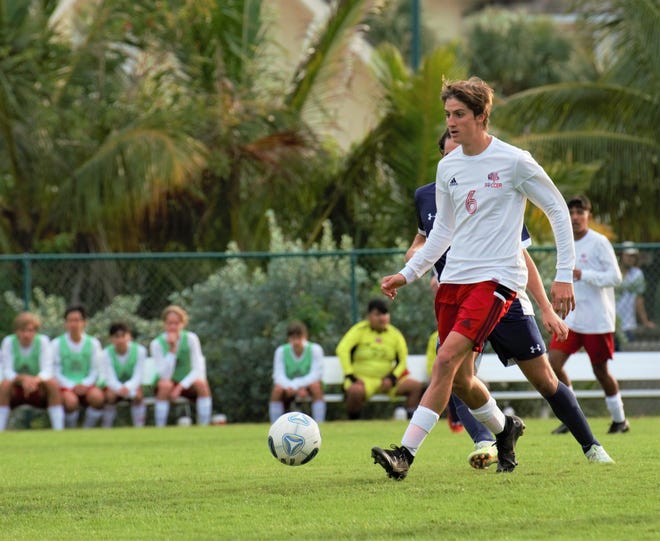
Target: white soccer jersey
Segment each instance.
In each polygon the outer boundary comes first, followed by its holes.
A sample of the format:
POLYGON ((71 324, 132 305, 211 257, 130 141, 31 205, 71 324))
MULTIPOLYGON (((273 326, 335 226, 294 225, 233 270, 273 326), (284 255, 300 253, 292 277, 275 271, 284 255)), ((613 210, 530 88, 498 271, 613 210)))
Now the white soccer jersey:
MULTIPOLYGON (((47 380, 54 377, 54 369, 53 360, 50 347, 50 341, 48 337, 42 334, 36 334, 35 341, 39 340, 40 344, 39 355, 39 362, 40 370, 38 377, 43 380, 47 380)), ((12 339, 13 334, 4 338, 0 348, 0 352, 2 359, 2 378, 12 382, 17 376, 12 339)), ((20 354, 26 357, 30 355, 35 344, 34 343, 27 348, 23 348, 19 343, 20 354)))
MULTIPOLYGON (((137 343, 137 357, 132 376, 127 381, 123 382, 119 380, 113 364, 113 359, 110 353, 109 346, 103 350, 101 357, 101 373, 104 377, 106 386, 114 392, 120 391, 122 387, 126 387, 129 392, 129 397, 134 398, 142 383, 144 366, 147 356, 147 349, 143 346, 137 343)), ((129 349, 122 355, 115 352, 118 362, 123 366, 128 362, 130 354, 130 347, 133 342, 129 342, 129 349)))
POLYGON ((587 334, 597 334, 615 332, 615 304, 614 287, 621 283, 622 277, 613 247, 605 236, 595 231, 589 229, 586 235, 575 242, 575 246, 577 257, 576 268, 582 271, 581 279, 574 282, 574 287, 576 302, 576 309, 568 314, 565 321, 571 331, 587 334))
MULTIPOLYGON (((296 390, 307 387, 313 383, 321 381, 323 373, 323 363, 324 353, 322 348, 319 344, 311 342, 305 342, 305 348, 307 343, 311 344, 311 351, 312 359, 309 373, 304 376, 297 377, 293 379, 287 378, 284 356, 284 345, 279 345, 274 354, 273 369, 273 383, 286 388, 292 388, 296 390)), ((300 361, 302 357, 297 357, 292 347, 291 354, 296 361, 300 361)))
MULTIPOLYGON (((206 361, 201 348, 201 344, 198 335, 191 331, 186 331, 188 338, 188 345, 190 352, 190 358, 191 370, 179 383, 185 389, 187 389, 198 379, 206 380, 206 361)), ((160 340, 157 337, 150 342, 150 353, 153 358, 158 371, 159 377, 165 379, 171 379, 175 371, 177 358, 175 353, 163 350, 160 340)), ((165 337, 165 332, 161 336, 165 337)))
POLYGON ((556 281, 570 283, 575 260, 572 231, 568 208, 561 194, 546 173, 528 153, 493 137, 490 144, 481 154, 474 156, 465 155, 460 146, 439 162, 436 178, 436 205, 438 210, 432 231, 425 244, 408 262, 401 272, 408 283, 422 276, 451 244, 441 282, 446 283, 468 284, 494 280, 516 291, 524 290, 527 282, 527 271, 522 251, 521 232, 527 197, 549 217, 557 245, 556 281))
MULTIPOLYGON (((88 374, 80 384, 87 386, 95 385, 100 373, 99 368, 102 349, 101 343, 96 337, 90 336, 92 347, 92 358, 90 362, 90 370, 88 374)), ((62 373, 62 368, 60 346, 60 336, 51 341, 51 349, 56 377, 61 387, 68 389, 72 389, 76 384, 62 373)), ((73 342, 68 332, 63 335, 67 343, 70 350, 75 353, 80 353, 84 346, 87 334, 83 332, 80 342, 73 342)))

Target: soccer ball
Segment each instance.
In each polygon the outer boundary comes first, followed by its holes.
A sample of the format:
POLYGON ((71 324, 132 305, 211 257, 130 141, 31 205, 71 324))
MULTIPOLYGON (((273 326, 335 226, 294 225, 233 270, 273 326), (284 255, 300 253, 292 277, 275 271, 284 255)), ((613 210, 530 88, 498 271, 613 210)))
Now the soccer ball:
POLYGON ((298 412, 284 413, 271 425, 268 436, 268 443, 271 454, 283 464, 291 466, 305 465, 317 455, 321 445, 321 436, 318 424, 308 415, 298 412))

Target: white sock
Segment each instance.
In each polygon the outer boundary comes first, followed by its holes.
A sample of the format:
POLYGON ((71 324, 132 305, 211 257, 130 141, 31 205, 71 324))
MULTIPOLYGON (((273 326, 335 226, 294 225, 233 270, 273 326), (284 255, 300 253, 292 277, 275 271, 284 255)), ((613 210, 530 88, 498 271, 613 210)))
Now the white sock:
POLYGON ((69 412, 65 413, 65 427, 68 428, 76 428, 78 423, 79 414, 79 410, 77 409, 72 412, 69 412))
POLYGON ((325 422, 326 410, 326 404, 324 400, 313 401, 311 406, 312 410, 312 416, 317 423, 325 422))
POLYGON ((90 407, 86 407, 85 416, 83 422, 83 428, 92 428, 96 426, 103 415, 103 410, 90 407))
POLYGON ((103 411, 102 426, 105 428, 112 428, 117 414, 117 406, 114 404, 106 404, 103 411))
POLYGON ((279 401, 269 402, 269 413, 270 423, 273 424, 280 416, 284 414, 284 407, 283 402, 279 401))
POLYGON ((470 410, 475 419, 483 424, 494 434, 500 434, 504 429, 506 420, 504 414, 497 405, 495 400, 491 395, 488 401, 482 406, 475 410, 471 409, 470 410))
POLYGON ((432 410, 423 406, 419 406, 415 411, 411 419, 402 439, 402 446, 406 447, 414 457, 418 449, 437 422, 439 418, 438 414, 432 410))
POLYGON ((622 422, 625 420, 625 416, 621 393, 616 394, 611 396, 606 396, 605 399, 606 405, 609 411, 614 422, 622 422))
POLYGON ((64 409, 62 405, 48 406, 48 413, 52 430, 64 430, 64 419, 65 415, 64 413, 64 409))
POLYGON ((10 413, 10 407, 8 406, 0 406, 0 431, 2 431, 6 430, 7 425, 10 413))
POLYGON ((206 426, 210 424, 211 415, 212 409, 212 399, 209 395, 208 397, 198 397, 196 401, 197 419, 197 424, 202 426, 206 426))
POLYGON ((169 401, 157 400, 155 404, 155 425, 158 427, 164 427, 167 423, 169 413, 170 405, 169 401))
POLYGON ((146 423, 146 404, 141 404, 137 405, 131 405, 131 414, 132 420, 134 427, 144 427, 146 423))

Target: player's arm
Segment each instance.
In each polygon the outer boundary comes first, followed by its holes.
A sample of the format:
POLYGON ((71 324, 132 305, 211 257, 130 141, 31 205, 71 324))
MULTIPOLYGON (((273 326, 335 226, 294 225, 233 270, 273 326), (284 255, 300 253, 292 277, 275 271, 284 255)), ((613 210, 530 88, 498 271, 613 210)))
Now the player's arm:
POLYGON ((655 328, 655 323, 649 319, 646 311, 644 297, 642 293, 638 293, 635 298, 635 307, 636 313, 640 323, 643 327, 650 328, 655 328))
POLYGON ((344 375, 345 379, 347 378, 354 382, 357 378, 355 377, 353 372, 352 353, 354 348, 359 344, 360 324, 356 324, 348 330, 337 346, 336 350, 336 354, 340 362, 344 375))
POLYGON ((113 366, 111 357, 107 349, 103 349, 101 356, 100 365, 101 376, 104 380, 106 386, 114 392, 119 392, 122 386, 117 377, 113 366))
POLYGON ((568 335, 568 328, 559 316, 555 312, 550 301, 547 296, 539 271, 528 251, 524 248, 523 252, 528 272, 527 290, 540 308, 542 323, 547 332, 556 335, 561 342, 566 339, 568 335))
POLYGON ((60 387, 71 390, 77 385, 62 373, 62 366, 60 354, 60 340, 65 338, 56 338, 51 343, 51 351, 53 362, 54 372, 60 387))
POLYGON ((600 267, 606 270, 584 269, 576 269, 576 273, 580 273, 574 278, 581 280, 599 288, 606 287, 614 287, 619 285, 622 281, 622 275, 612 246, 607 240, 603 239, 599 246, 600 250, 599 256, 600 262, 600 267))
POLYGON ((35 341, 40 340, 40 348, 39 363, 40 369, 37 377, 42 381, 46 381, 53 378, 54 376, 52 353, 50 346, 50 340, 45 335, 37 334, 35 337, 35 341))
POLYGON ((145 347, 139 344, 137 347, 138 353, 137 360, 132 377, 123 385, 128 389, 133 397, 141 387, 147 358, 147 351, 145 347))
POLYGON ((309 373, 294 380, 297 388, 305 388, 316 382, 321 381, 322 378, 323 362, 324 355, 323 350, 319 344, 311 344, 311 351, 312 359, 309 373))
POLYGON ((554 309, 563 319, 570 311, 575 309, 575 300, 573 288, 573 270, 575 266, 575 249, 569 212, 563 197, 550 178, 528 153, 524 153, 518 161, 517 166, 517 177, 522 179, 519 188, 531 201, 545 213, 551 224, 557 248, 556 276, 551 287, 550 298, 554 309))
POLYGON ((2 359, 1 363, 0 380, 5 379, 9 381, 13 381, 17 375, 14 369, 14 360, 10 335, 3 339, 0 349, 0 354, 2 359))
POLYGON ((284 346, 281 345, 276 348, 273 359, 273 383, 287 389, 293 387, 293 383, 286 375, 284 359, 284 346))
POLYGON ((426 236, 418 232, 415 236, 412 242, 405 255, 405 262, 409 261, 418 250, 425 244, 426 240, 426 236))
POLYGON ((82 386, 88 387, 96 385, 100 374, 99 369, 101 361, 102 349, 100 342, 96 338, 92 337, 92 357, 90 360, 90 370, 88 374, 81 383, 82 386))
POLYGON ((199 338, 195 333, 188 331, 188 342, 190 353, 190 359, 191 369, 189 373, 183 378, 179 384, 184 389, 188 389, 196 380, 205 378, 206 369, 205 366, 205 359, 203 355, 199 338))
POLYGON ((176 360, 176 354, 164 350, 160 339, 160 335, 159 335, 150 342, 150 352, 154 362, 159 379, 163 379, 168 380, 172 378, 173 373, 176 360))
POLYGON ((405 338, 402 333, 397 331, 396 344, 397 357, 398 363, 392 371, 392 375, 396 378, 393 382, 394 385, 405 371, 407 368, 407 361, 408 353, 407 344, 405 338))

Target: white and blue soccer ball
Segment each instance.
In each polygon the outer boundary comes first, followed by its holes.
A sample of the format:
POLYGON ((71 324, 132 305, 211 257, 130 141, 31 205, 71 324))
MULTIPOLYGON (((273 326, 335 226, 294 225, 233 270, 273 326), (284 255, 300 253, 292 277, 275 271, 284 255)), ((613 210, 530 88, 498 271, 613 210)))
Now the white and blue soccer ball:
POLYGON ((291 466, 305 465, 317 455, 321 445, 321 436, 319 427, 315 420, 302 412, 290 412, 282 415, 271 425, 268 436, 268 445, 272 455, 283 464, 291 466))

